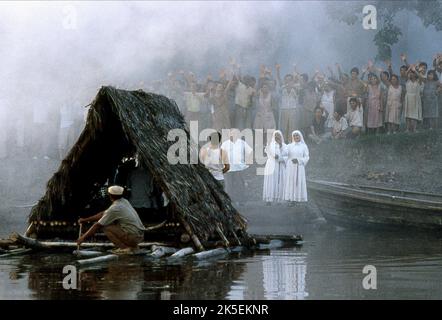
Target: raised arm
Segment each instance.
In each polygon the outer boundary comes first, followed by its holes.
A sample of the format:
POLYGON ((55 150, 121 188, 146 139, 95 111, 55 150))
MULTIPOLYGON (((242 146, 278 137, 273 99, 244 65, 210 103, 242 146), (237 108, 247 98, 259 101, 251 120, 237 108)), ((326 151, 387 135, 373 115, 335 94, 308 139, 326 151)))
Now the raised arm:
POLYGON ((280 72, 280 68, 281 68, 280 64, 276 64, 275 66, 277 79, 278 84, 281 88, 282 85, 282 82, 280 72))
POLYGON ((332 66, 328 66, 327 68, 330 74, 330 79, 335 79, 335 76, 331 67, 332 66))
POLYGON ((410 66, 407 60, 407 55, 405 53, 401 53, 400 57, 403 64, 408 67, 410 66))
POLYGON ((343 74, 342 73, 341 67, 339 63, 337 63, 335 64, 338 72, 339 79, 342 79, 343 74))

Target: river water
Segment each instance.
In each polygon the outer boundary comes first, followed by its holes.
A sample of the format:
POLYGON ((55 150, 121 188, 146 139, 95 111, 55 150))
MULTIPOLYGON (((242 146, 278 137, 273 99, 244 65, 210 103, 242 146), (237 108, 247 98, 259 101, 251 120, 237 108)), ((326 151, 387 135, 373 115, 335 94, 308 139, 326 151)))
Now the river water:
POLYGON ((157 261, 144 257, 124 257, 109 263, 77 270, 77 289, 63 289, 63 266, 75 264, 73 256, 68 254, 31 254, 0 259, 0 299, 228 299, 424 299, 442 299, 442 237, 414 231, 382 231, 347 229, 327 224, 318 225, 309 217, 305 217, 286 207, 250 207, 242 210, 249 221, 250 232, 258 233, 303 234, 305 241, 302 246, 240 253, 200 262, 190 259, 173 262, 162 260, 157 261), (367 274, 362 272, 366 265, 374 266, 376 273, 376 289, 364 289, 363 280, 367 275, 371 277, 370 284, 374 284, 374 268, 367 274))

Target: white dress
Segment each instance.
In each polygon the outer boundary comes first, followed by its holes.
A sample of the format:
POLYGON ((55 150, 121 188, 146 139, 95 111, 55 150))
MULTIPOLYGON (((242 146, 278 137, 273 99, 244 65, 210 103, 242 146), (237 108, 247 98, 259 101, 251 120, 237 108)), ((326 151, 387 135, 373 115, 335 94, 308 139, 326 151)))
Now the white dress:
POLYGON ((283 200, 284 181, 286 174, 286 166, 285 162, 287 158, 287 146, 283 142, 281 147, 277 142, 272 141, 265 149, 265 151, 268 157, 265 166, 264 173, 263 196, 263 200, 267 202, 278 202, 283 200), (274 158, 278 155, 278 159, 274 158))
POLYGON ((327 128, 331 128, 332 126, 332 120, 334 116, 335 107, 334 102, 334 97, 335 91, 332 90, 328 92, 324 92, 321 98, 321 103, 326 111, 328 115, 326 123, 327 128))
POLYGON ((307 189, 306 180, 305 167, 308 162, 309 158, 309 151, 307 145, 303 142, 293 142, 287 146, 286 178, 284 190, 284 200, 290 201, 303 202, 307 202, 307 189), (298 160, 298 164, 294 164, 291 160, 296 159, 298 160))

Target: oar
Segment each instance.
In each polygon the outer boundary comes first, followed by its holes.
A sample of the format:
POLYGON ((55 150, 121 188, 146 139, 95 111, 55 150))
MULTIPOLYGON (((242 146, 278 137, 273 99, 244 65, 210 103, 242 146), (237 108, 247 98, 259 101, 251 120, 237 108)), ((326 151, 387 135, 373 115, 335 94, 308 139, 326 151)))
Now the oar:
MULTIPOLYGON (((79 223, 79 234, 78 238, 80 238, 82 234, 82 223, 79 223)), ((77 247, 77 252, 81 251, 80 250, 80 245, 82 244, 78 244, 77 247)))

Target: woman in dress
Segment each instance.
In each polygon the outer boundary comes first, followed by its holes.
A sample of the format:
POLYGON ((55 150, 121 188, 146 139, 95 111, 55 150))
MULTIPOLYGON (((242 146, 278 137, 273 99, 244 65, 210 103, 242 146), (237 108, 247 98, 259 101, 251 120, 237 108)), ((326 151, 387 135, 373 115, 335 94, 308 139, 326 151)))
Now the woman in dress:
POLYGON ((263 199, 267 205, 271 205, 271 202, 279 202, 283 200, 283 195, 285 171, 285 161, 287 157, 287 146, 284 142, 283 134, 280 130, 276 130, 273 134, 271 142, 266 146, 265 151, 268 157, 265 167, 264 172, 263 199))
POLYGON ((209 92, 208 95, 209 104, 211 105, 212 120, 213 128, 219 132, 223 129, 230 129, 231 127, 228 99, 227 95, 229 91, 231 86, 231 82, 225 87, 221 82, 217 82, 213 93, 209 92))
POLYGON ((398 131, 400 123, 400 118, 402 106, 402 87, 399 82, 399 79, 397 75, 393 74, 391 77, 390 84, 388 88, 387 94, 387 98, 385 119, 387 126, 387 134, 395 133, 398 131))
POLYGON ((383 110, 382 91, 379 80, 378 75, 372 74, 370 79, 370 83, 368 87, 368 95, 367 108, 368 112, 367 117, 367 128, 369 133, 378 133, 379 128, 383 126, 383 110))
POLYGON ((324 115, 327 119, 326 124, 326 126, 330 131, 333 125, 333 117, 335 109, 335 91, 331 89, 330 85, 327 82, 324 86, 324 89, 320 102, 321 109, 322 107, 324 111, 324 115))
POLYGON ((254 129, 272 130, 276 129, 276 124, 274 114, 275 105, 273 97, 268 84, 264 83, 260 91, 258 100, 258 104, 257 113, 255 117, 254 124, 254 129))
POLYGON ((439 116, 438 111, 438 101, 440 98, 440 91, 441 89, 438 77, 434 70, 429 70, 427 76, 424 86, 423 91, 423 99, 422 104, 424 125, 431 130, 437 128, 438 118, 439 116))
POLYGON ((407 128, 406 132, 416 132, 417 121, 422 121, 422 106, 421 95, 422 87, 421 83, 418 79, 418 75, 413 65, 408 72, 408 80, 406 83, 406 92, 404 102, 404 110, 407 128))
POLYGON ((284 186, 284 200, 290 201, 292 206, 294 202, 307 202, 307 190, 305 168, 309 160, 309 150, 300 131, 297 130, 292 133, 292 142, 287 147, 286 176, 284 186))

